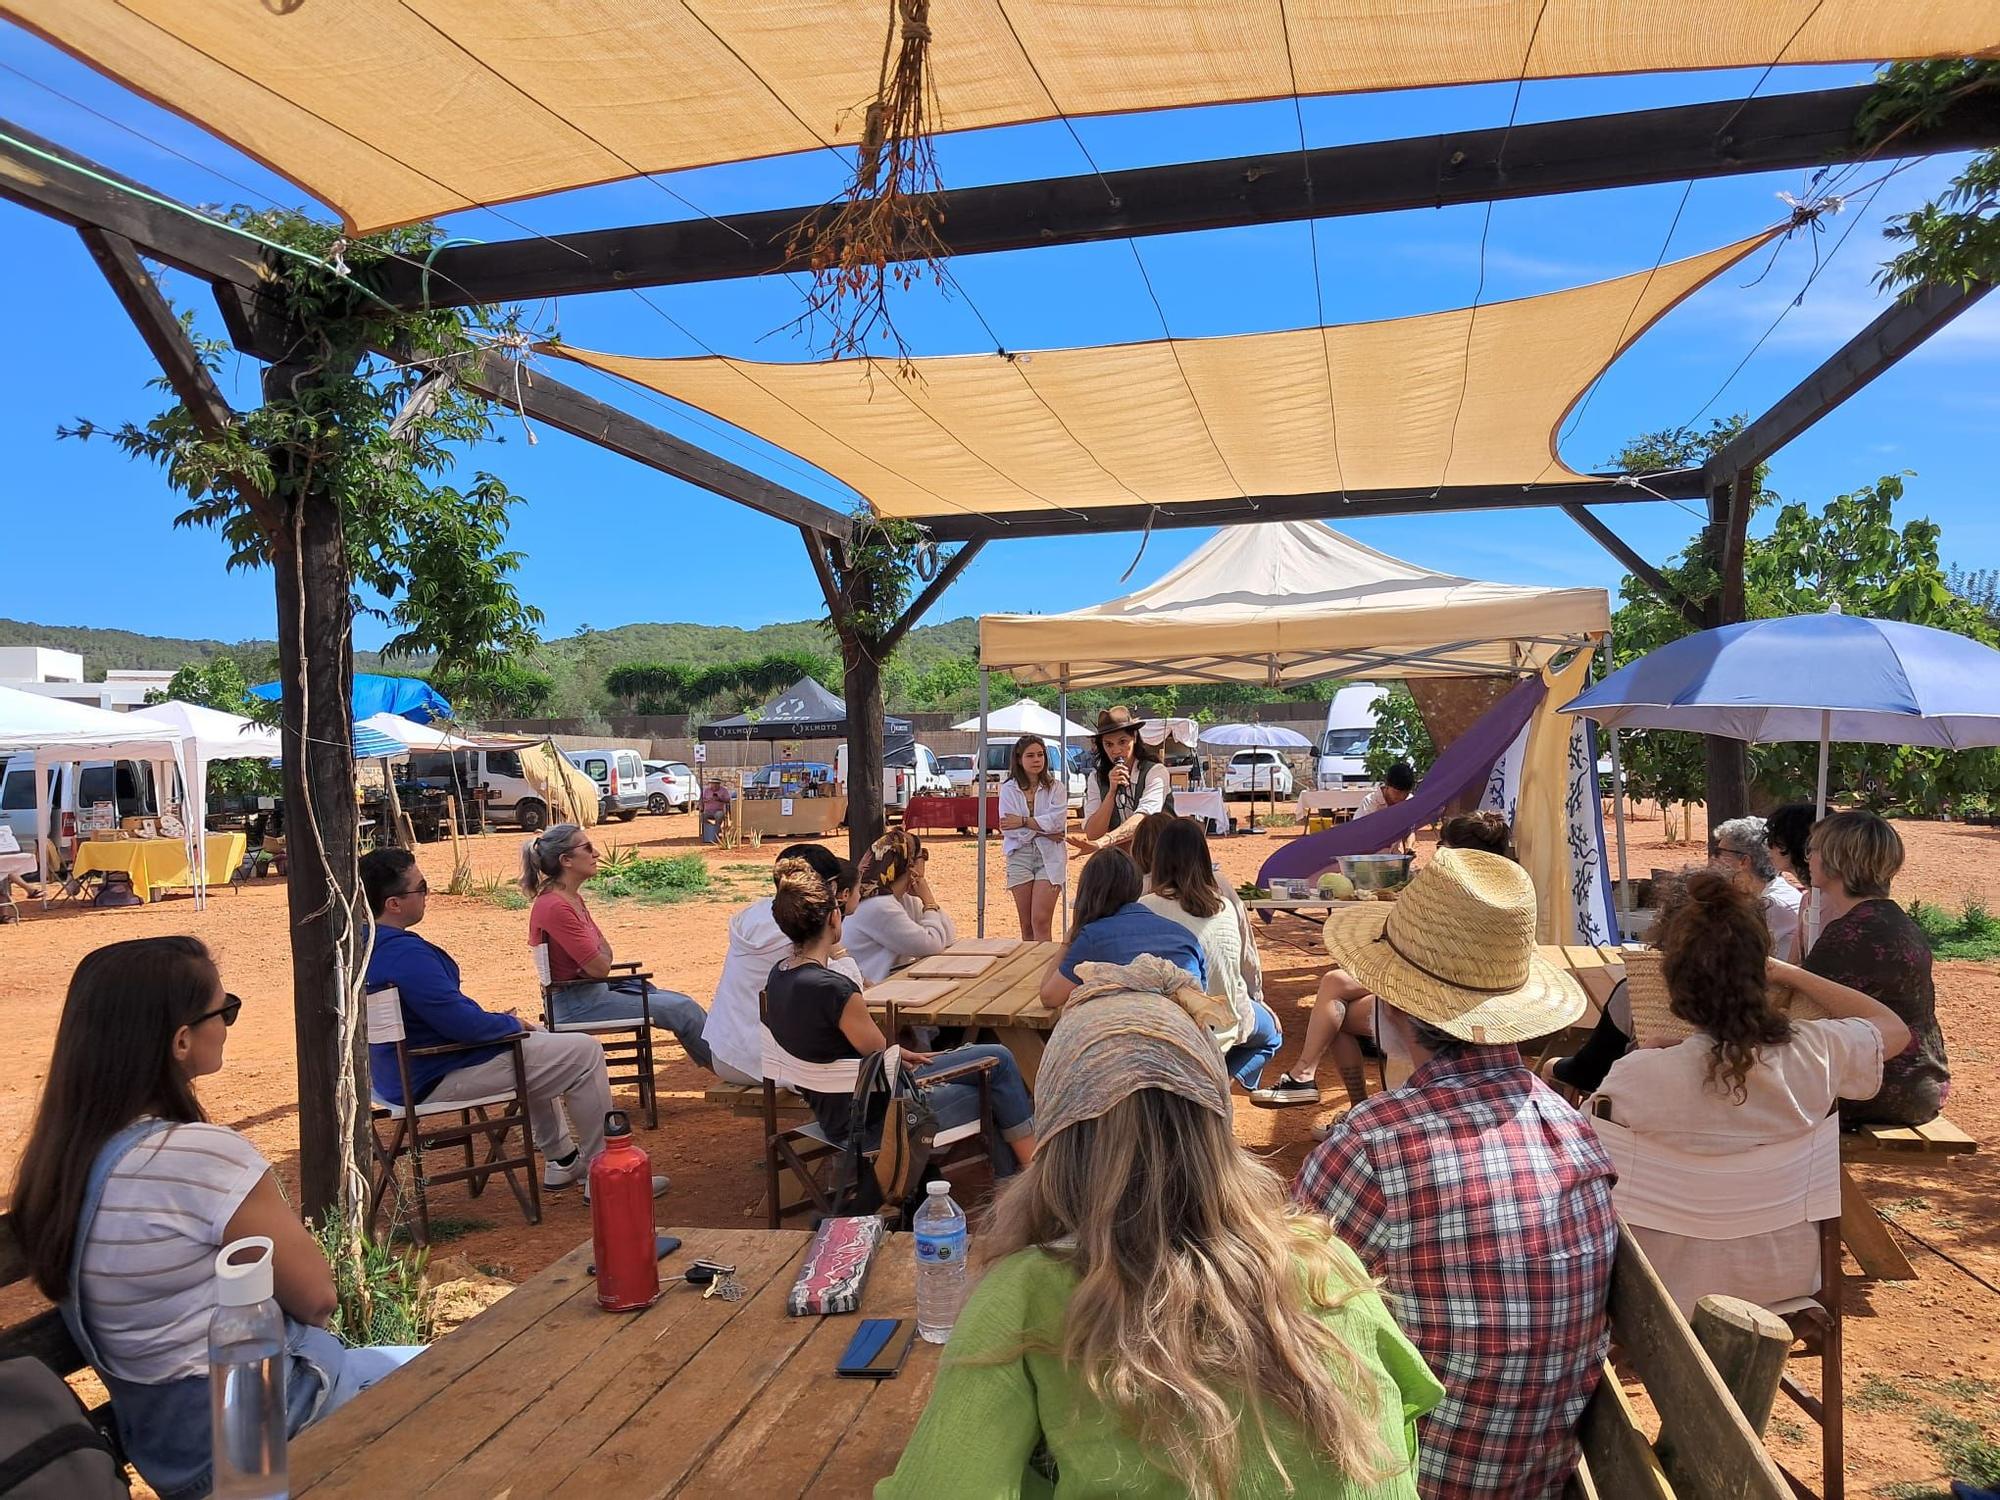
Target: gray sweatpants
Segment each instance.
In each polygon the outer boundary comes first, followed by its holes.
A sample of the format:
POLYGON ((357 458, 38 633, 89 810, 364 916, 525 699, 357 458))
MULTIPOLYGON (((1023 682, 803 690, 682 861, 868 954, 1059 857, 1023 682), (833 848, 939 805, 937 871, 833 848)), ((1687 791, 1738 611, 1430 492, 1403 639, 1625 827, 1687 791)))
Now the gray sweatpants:
MULTIPOLYGON (((548 1159, 566 1156, 574 1145, 587 1163, 604 1149, 604 1116, 613 1106, 602 1045, 590 1035, 532 1030, 523 1038, 522 1047, 530 1117, 537 1145, 548 1159), (574 1142, 557 1100, 565 1101, 576 1130, 574 1142)), ((505 1054, 446 1075, 426 1098, 425 1103, 454 1102, 511 1090, 515 1083, 511 1057, 505 1054)))

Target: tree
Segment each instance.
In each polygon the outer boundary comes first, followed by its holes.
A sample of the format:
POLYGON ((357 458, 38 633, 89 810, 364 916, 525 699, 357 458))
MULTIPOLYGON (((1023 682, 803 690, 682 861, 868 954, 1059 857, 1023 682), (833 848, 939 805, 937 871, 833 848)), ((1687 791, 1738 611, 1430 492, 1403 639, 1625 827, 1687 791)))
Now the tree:
MULTIPOLYGON (((189 663, 176 670, 164 692, 148 692, 146 701, 150 704, 172 701, 192 704, 269 723, 272 705, 251 696, 243 670, 233 657, 216 657, 205 662, 189 663)), ((211 800, 219 796, 273 796, 281 787, 281 776, 267 763, 250 758, 215 761, 208 767, 207 788, 211 800)))
POLYGON ((488 405, 452 379, 458 367, 489 352, 481 336, 515 331, 479 309, 398 313, 365 288, 365 276, 380 261, 424 259, 440 241, 436 229, 420 224, 361 239, 297 211, 237 209, 227 217, 255 235, 291 250, 269 256, 269 277, 250 315, 277 357, 264 373, 261 407, 230 412, 213 380, 226 348, 194 336, 190 314, 180 320, 201 369, 156 384, 185 396, 143 425, 79 423, 64 435, 107 437, 127 452, 157 463, 188 503, 174 524, 216 527, 231 546, 231 568, 269 567, 276 585, 299 1085, 303 1207, 311 1218, 337 1217, 358 1255, 364 1180, 366 1048, 360 992, 369 927, 359 908, 351 720, 352 630, 357 582, 391 599, 402 642, 476 665, 491 645, 530 639, 535 616, 513 593, 511 556, 493 551, 513 498, 485 475, 468 495, 439 482, 463 446, 489 436, 488 405), (471 584, 470 600, 435 584, 443 578, 471 584))
POLYGON ((526 666, 517 660, 509 659, 448 675, 434 670, 430 679, 449 700, 460 718, 471 720, 502 718, 539 718, 549 716, 556 685, 552 676, 526 666))
MULTIPOLYGON (((1883 267, 1877 283, 1886 289, 1912 290, 1925 284, 1967 287, 2000 281, 2000 149, 1974 153, 1939 198, 1889 222, 1884 233, 1903 247, 1883 267)), ((1892 64, 1881 71, 1876 89, 1856 125, 1864 142, 1887 147, 1906 128, 1935 121, 1946 106, 1970 95, 2000 90, 2000 60, 1963 58, 1892 64)))
POLYGON ((1368 774, 1379 780, 1397 761, 1408 761, 1419 776, 1429 771, 1438 754, 1414 697, 1405 683, 1397 682, 1372 707, 1376 727, 1363 763, 1368 774))

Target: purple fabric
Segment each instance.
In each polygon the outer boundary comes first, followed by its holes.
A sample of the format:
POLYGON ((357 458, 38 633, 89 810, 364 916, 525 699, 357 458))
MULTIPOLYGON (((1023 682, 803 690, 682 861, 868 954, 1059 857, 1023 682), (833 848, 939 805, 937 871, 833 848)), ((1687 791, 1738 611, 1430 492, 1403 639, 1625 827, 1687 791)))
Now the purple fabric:
POLYGON ((1315 834, 1294 839, 1275 851, 1258 872, 1257 883, 1267 887, 1272 877, 1311 878, 1332 867, 1338 856, 1379 852, 1429 822, 1462 793, 1483 781, 1542 703, 1548 691, 1540 676, 1523 679, 1457 740, 1442 752, 1413 794, 1403 802, 1315 834))

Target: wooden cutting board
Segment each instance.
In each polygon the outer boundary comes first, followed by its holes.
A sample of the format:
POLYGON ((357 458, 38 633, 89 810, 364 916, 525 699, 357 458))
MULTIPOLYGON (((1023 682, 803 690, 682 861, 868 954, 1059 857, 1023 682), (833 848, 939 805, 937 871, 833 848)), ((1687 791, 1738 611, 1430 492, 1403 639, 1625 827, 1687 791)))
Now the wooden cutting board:
POLYGON ((1021 946, 1021 938, 996 937, 959 939, 944 951, 951 955, 979 955, 1004 956, 1013 952, 1021 946))
POLYGON ((978 976, 998 962, 998 955, 992 954, 946 952, 920 960, 905 972, 913 978, 947 978, 964 979, 978 976))
POLYGON ((902 978, 888 980, 864 990, 864 1001, 871 1004, 926 1005, 949 995, 957 986, 955 981, 923 980, 902 978))

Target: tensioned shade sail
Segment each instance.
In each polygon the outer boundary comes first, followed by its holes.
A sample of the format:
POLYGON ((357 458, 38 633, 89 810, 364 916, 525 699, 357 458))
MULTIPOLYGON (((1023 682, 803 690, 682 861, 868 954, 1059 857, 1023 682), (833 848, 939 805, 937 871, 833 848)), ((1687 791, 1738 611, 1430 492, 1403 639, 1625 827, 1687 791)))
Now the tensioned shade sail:
POLYGON ((1769 232, 1646 272, 1556 293, 1413 317, 1273 333, 1058 349, 1009 358, 996 354, 916 358, 916 379, 872 359, 776 364, 717 357, 649 359, 551 346, 549 352, 625 377, 708 412, 814 463, 862 493, 880 515, 910 518, 1403 488, 1576 482, 1585 478, 1556 457, 1557 430, 1570 405, 1615 356, 1678 301, 1767 240, 1769 232))
MULTIPOLYGON (((207 127, 335 206, 354 228, 383 226, 648 172, 854 144, 877 84, 889 8, 879 0, 342 0, 5 0, 0 10, 116 79, 207 127)), ((1346 0, 934 0, 929 16, 938 128, 953 131, 1053 118, 1281 97, 1536 78, 1970 55, 2000 42, 1991 0, 1491 0, 1456 6, 1346 0)))
POLYGON ((980 620, 980 664, 1027 682, 1066 682, 1069 688, 1220 681, 1284 685, 1338 675, 1365 678, 1520 674, 1609 632, 1609 600, 1603 589, 1531 587, 1480 581, 1438 573, 1370 549, 1316 521, 1227 527, 1158 582, 1106 603, 1057 615, 989 614, 980 620))

